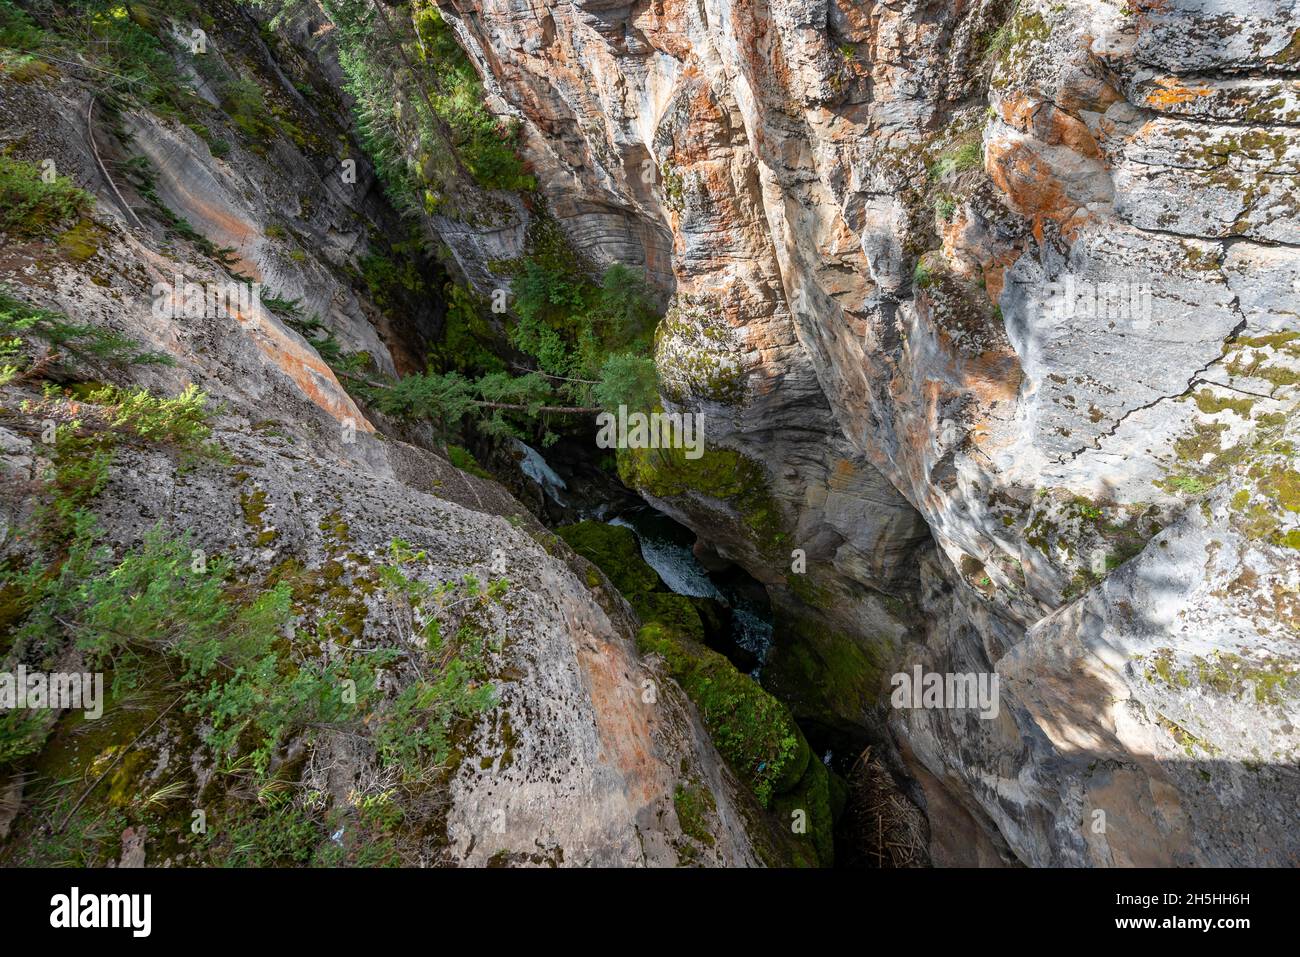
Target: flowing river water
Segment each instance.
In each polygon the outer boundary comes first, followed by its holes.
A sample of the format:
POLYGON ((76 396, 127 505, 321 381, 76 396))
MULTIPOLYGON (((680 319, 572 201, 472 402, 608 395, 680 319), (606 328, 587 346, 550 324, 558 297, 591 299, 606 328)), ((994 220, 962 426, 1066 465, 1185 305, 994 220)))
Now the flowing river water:
MULTIPOLYGON (((637 539, 642 557, 670 591, 694 600, 705 626, 706 643, 727 657, 740 670, 759 682, 774 639, 773 615, 764 586, 736 565, 717 571, 704 567, 693 551, 697 535, 622 486, 604 470, 593 468, 580 446, 562 443, 550 451, 550 459, 535 449, 520 442, 516 446, 517 464, 550 522, 557 525, 578 521, 598 521, 630 529, 637 539)), ((822 762, 842 776, 849 776, 855 759, 863 750, 864 742, 847 733, 801 720, 799 724, 822 762)), ((862 860, 857 847, 849 846, 838 860, 862 860)), ((842 838, 837 830, 837 848, 842 838)))
MULTIPOLYGON (((668 589, 678 595, 711 601, 718 613, 712 641, 740 667, 757 679, 770 647, 773 634, 772 614, 761 585, 737 567, 712 573, 699 562, 693 551, 694 533, 640 499, 629 495, 618 501, 611 499, 593 501, 570 490, 569 484, 538 450, 516 441, 520 470, 556 505, 574 512, 579 520, 596 520, 631 529, 638 541, 644 561, 653 568, 668 589)), ((563 470, 564 464, 557 456, 556 463, 563 470)))

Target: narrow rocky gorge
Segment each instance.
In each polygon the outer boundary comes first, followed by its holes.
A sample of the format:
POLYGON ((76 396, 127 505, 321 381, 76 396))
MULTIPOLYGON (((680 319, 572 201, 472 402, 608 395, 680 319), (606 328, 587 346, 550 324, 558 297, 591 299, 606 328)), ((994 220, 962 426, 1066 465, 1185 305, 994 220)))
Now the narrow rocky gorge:
POLYGON ((783 518, 781 547, 773 548, 705 485, 647 474, 637 487, 769 586, 793 643, 788 680, 845 692, 808 705, 869 729, 884 723, 929 810, 937 860, 1089 865, 1294 863, 1296 584, 1293 438, 1296 374, 1297 9, 1291 3, 1049 3, 793 2, 568 5, 456 2, 454 22, 505 112, 522 120, 527 152, 575 241, 592 256, 672 265, 673 300, 655 353, 670 403, 706 413, 719 443, 758 465, 783 518), (882 676, 918 663, 938 672, 998 671, 1006 707, 995 723, 948 711, 888 711, 882 676), (1146 296, 1141 310, 1060 309, 1051 294, 1067 280, 1146 296), (806 578, 791 575, 789 551, 807 552, 806 578))
POLYGON ((75 2, 101 47, 59 21, 65 4, 0 0, 0 460, 4 470, 0 652, 7 668, 106 671, 111 686, 105 717, 53 714, 0 732, 0 860, 6 863, 212 864, 1175 866, 1296 865, 1300 797, 1300 9, 1290 0, 180 3, 167 8, 75 2), (547 365, 553 335, 590 347, 565 310, 607 302, 623 269, 644 277, 644 302, 608 306, 642 336, 612 341, 591 368, 644 348, 662 410, 703 416, 704 450, 591 448, 593 403, 606 404, 592 375, 547 365), (996 676, 996 708, 911 707, 895 693, 898 674, 996 676), (656 573, 642 521, 693 534, 696 590, 656 573), (230 280, 260 284, 261 301, 241 310, 159 308, 230 280), (205 570, 217 567, 238 625, 191 621, 205 570), (735 647, 735 611, 770 619, 770 647, 735 647), (522 372, 597 394, 512 392, 499 377, 522 372), (178 585, 113 592, 137 561, 178 585), (540 285, 551 330, 534 331, 527 291, 540 285), (865 819, 909 849, 903 860, 869 841, 865 819), (149 599, 150 622, 118 614, 113 603, 149 599), (229 635, 265 634, 254 656, 229 635))

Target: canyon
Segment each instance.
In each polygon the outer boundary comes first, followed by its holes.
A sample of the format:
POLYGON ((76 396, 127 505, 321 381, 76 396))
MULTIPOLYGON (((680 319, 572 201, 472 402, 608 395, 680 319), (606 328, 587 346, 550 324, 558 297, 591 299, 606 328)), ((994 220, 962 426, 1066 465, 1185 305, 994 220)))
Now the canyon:
POLYGON ((707 490, 650 499, 763 582, 816 663, 790 681, 842 687, 843 644, 870 661, 852 694, 818 705, 840 722, 887 730, 929 809, 937 859, 974 863, 1010 857, 1032 865, 1293 863, 1296 738, 1290 694, 1236 694, 1251 670, 1295 671, 1296 509, 1264 475, 1292 474, 1296 355, 1296 6, 1288 3, 1131 3, 719 2, 537 6, 506 2, 456 3, 452 20, 506 112, 522 120, 527 151, 558 216, 583 250, 670 271, 674 300, 655 352, 673 407, 703 411, 728 431, 717 439, 761 465, 809 570, 802 582, 707 490), (994 670, 1002 680, 1004 716, 989 723, 952 711, 886 712, 878 676, 916 663, 941 671, 994 670), (1150 316, 1057 316, 1049 286, 1064 279, 1144 285, 1150 316), (983 148, 977 169, 942 171, 943 158, 966 142, 983 148), (1261 502, 1280 525, 1264 533, 1246 518, 1261 502), (1099 808, 1109 824, 1103 835, 1086 826, 1099 808))
MULTIPOLYGON (((55 166, 96 198, 88 252, 57 236, 9 237, 0 256, 0 282, 75 320, 131 337, 175 362, 131 370, 129 383, 171 396, 194 384, 221 406, 212 427, 229 460, 192 467, 148 444, 121 448, 100 498, 105 541, 120 551, 158 523, 185 529, 250 581, 296 568, 316 584, 294 592, 299 634, 328 617, 353 622, 349 648, 407 632, 380 565, 395 539, 417 549, 424 583, 508 577, 508 597, 485 612, 496 704, 458 733, 444 798, 405 808, 409 863, 734 866, 845 861, 843 772, 869 747, 873 780, 936 866, 1295 866, 1300 775, 1300 486, 1296 451, 1300 345, 1300 4, 1284 0, 884 0, 449 0, 430 5, 480 77, 487 111, 512 129, 535 188, 506 190, 461 177, 413 212, 387 195, 345 85, 350 52, 331 5, 206 6, 207 59, 175 54, 200 98, 220 106, 223 79, 253 72, 285 127, 260 145, 231 125, 225 150, 161 109, 126 109, 94 122, 95 86, 74 62, 0 83, 4 155, 55 166), (314 331, 265 306, 192 321, 153 308, 156 282, 225 283, 228 264, 320 322, 345 355, 366 355, 371 377, 416 373, 454 306, 439 287, 451 280, 486 301, 515 282, 507 266, 534 252, 548 223, 594 272, 617 263, 643 271, 663 308, 652 344, 662 409, 704 422, 702 449, 619 450, 617 475, 629 491, 692 534, 700 574, 743 573, 770 605, 771 637, 757 681, 656 627, 670 588, 639 569, 646 537, 587 529, 606 513, 554 504, 498 443, 475 446, 491 473, 454 462, 435 426, 383 413, 324 352, 314 331), (995 707, 893 707, 892 675, 991 677, 995 707), (741 767, 710 688, 773 720, 780 761, 741 767), (415 254, 419 284, 375 284, 357 266, 415 232, 436 255, 415 254), (177 237, 152 210, 165 209, 208 243, 177 237), (123 174, 133 155, 149 160, 149 182, 123 174)), ((149 790, 197 768, 193 793, 212 795, 219 768, 196 742, 206 727, 176 711, 148 728, 111 707, 104 740, 59 727, 30 771, 0 778, 0 833, 19 860, 42 840, 27 819, 42 778, 124 776, 116 790, 149 790)), ((363 734, 299 729, 272 760, 325 807, 354 809, 394 788, 363 734)), ((32 490, 51 461, 37 426, 81 414, 30 405, 2 420, 5 549, 31 549, 15 531, 36 513, 32 490)), ((149 863, 193 862, 166 832, 189 824, 150 819, 149 863)), ((391 148, 413 168, 431 168, 428 144, 413 134, 391 148)), ((544 455, 579 495, 568 437, 544 455)), ((399 123, 430 95, 416 83, 392 93, 399 123)), ((8 412, 40 397, 22 381, 0 386, 8 412)))

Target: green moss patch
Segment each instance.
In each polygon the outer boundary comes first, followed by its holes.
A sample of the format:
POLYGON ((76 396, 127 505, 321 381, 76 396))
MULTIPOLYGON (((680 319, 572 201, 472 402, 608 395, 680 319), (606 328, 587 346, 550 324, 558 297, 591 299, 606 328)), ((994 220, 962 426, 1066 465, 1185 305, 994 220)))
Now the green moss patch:
POLYGON ((749 536, 763 553, 770 553, 780 548, 787 539, 784 511, 771 494, 766 470, 757 462, 735 450, 726 448, 706 448, 698 459, 687 458, 685 449, 631 449, 618 451, 619 476, 628 486, 662 500, 693 495, 715 499, 728 505, 738 513, 749 536))
POLYGON ((827 727, 855 727, 877 701, 883 678, 883 667, 879 656, 851 637, 803 616, 779 614, 777 622, 778 643, 764 668, 763 679, 765 687, 786 702, 800 720, 813 720, 827 727))
POLYGON ((1216 396, 1209 389, 1202 389, 1195 397, 1196 407, 1204 414, 1215 414, 1229 409, 1243 418, 1249 418, 1255 400, 1247 398, 1240 399, 1216 396))
MULTIPOLYGON (((594 521, 585 521, 556 529, 557 534, 575 551, 602 570, 633 608, 641 621, 657 623, 697 641, 704 641, 703 624, 695 607, 689 598, 674 594, 661 582, 658 575, 642 558, 635 534, 630 529, 594 521)), ((587 581, 594 588, 598 581, 587 581)))
POLYGON ((722 317, 722 310, 717 302, 706 298, 680 295, 673 301, 655 332, 656 346, 655 357, 664 396, 674 403, 683 404, 693 397, 734 405, 743 399, 745 392, 745 377, 741 369, 739 345, 731 328, 722 317))
POLYGON ((1185 666, 1180 665, 1171 648, 1160 648, 1146 662, 1145 677, 1148 682, 1179 690, 1197 687, 1214 694, 1252 701, 1261 705, 1282 706, 1285 697, 1293 696, 1300 688, 1300 664, 1285 660, 1252 658, 1227 652, 1215 651, 1208 656, 1192 656, 1185 666))
MULTIPOLYGON (((637 641, 640 652, 657 656, 695 705, 716 748, 763 807, 776 812, 765 825, 780 834, 774 860, 792 859, 808 865, 830 864, 833 852, 828 775, 811 754, 811 749, 788 708, 720 654, 702 644, 703 630, 699 615, 689 599, 667 592, 653 569, 644 562, 631 529, 585 521, 556 531, 572 548, 603 571, 634 608, 642 622, 637 641), (803 810, 804 832, 791 831, 793 810, 803 810)), ((695 806, 685 797, 688 816, 695 806)))
POLYGON ((718 750, 752 790, 763 807, 770 806, 773 796, 793 790, 801 779, 810 758, 810 748, 787 708, 747 676, 740 673, 726 658, 658 621, 643 625, 637 639, 641 652, 656 654, 665 661, 669 671, 695 703, 718 750))
POLYGON ((708 827, 708 818, 716 812, 716 803, 711 792, 707 788, 690 785, 678 785, 674 793, 674 806, 682 833, 703 845, 712 846, 716 843, 716 839, 708 827))

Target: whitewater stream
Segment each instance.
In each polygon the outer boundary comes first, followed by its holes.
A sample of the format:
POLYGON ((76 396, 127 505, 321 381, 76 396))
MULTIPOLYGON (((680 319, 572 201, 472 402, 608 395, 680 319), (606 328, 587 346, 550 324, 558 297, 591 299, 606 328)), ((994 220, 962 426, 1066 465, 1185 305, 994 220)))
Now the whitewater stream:
MULTIPOLYGON (((757 663, 749 673, 757 678, 772 641, 773 629, 771 614, 760 586, 737 569, 718 574, 711 573, 700 564, 692 550, 695 537, 691 531, 642 501, 639 506, 632 508, 601 503, 581 508, 582 520, 596 520, 631 529, 637 538, 644 559, 656 572, 669 590, 681 596, 711 599, 729 611, 729 636, 732 643, 757 663)), ((520 468, 555 504, 573 506, 567 483, 536 449, 516 440, 521 459, 520 468)))

